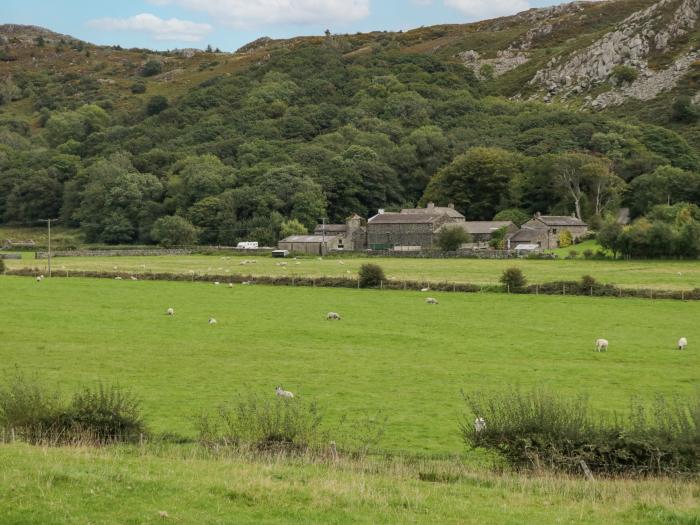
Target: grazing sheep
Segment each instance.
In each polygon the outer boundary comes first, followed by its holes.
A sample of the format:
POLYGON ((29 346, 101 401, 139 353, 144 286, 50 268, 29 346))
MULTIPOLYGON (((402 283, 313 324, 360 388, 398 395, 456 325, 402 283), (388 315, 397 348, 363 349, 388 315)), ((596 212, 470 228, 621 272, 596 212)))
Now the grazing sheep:
POLYGON ((220 285, 220 282, 219 281, 215 281, 214 284, 216 286, 220 285))
POLYGON ((486 423, 484 418, 482 417, 477 417, 474 422, 475 433, 476 432, 481 432, 486 429, 486 423))
POLYGON ((166 314, 169 316, 174 316, 175 314, 174 308, 171 307, 166 310, 166 314))
POLYGON ((685 337, 681 337, 678 341, 678 349, 681 350, 685 350, 686 347, 688 343, 686 338, 685 337))
POLYGON ((595 350, 598 352, 607 351, 609 342, 605 339, 600 338, 595 341, 595 350))
POLYGON ((132 281, 136 281, 138 280, 137 277, 136 277, 132 275, 130 278, 132 281))
POLYGON ((249 285, 252 283, 249 281, 244 281, 240 284, 245 285, 249 285))
POLYGON ((427 305, 428 304, 432 304, 435 305, 439 304, 437 299, 436 299, 432 297, 428 297, 426 300, 427 305))
POLYGON ((228 286, 229 288, 233 288, 234 284, 233 286, 233 283, 229 283, 228 286))
POLYGON ((340 260, 337 262, 341 265, 342 265, 346 264, 341 260, 340 260))
POLYGON ((421 291, 422 292, 427 292, 431 289, 428 287, 424 287, 426 288, 422 288, 421 291))
POLYGON ((338 313, 334 312, 329 312, 326 317, 327 320, 341 320, 341 316, 338 313))
POLYGON ((39 282, 41 282, 44 278, 44 276, 42 275, 40 275, 36 277, 36 281, 39 282))
POLYGON ((294 394, 293 393, 289 391, 283 390, 281 386, 277 386, 275 389, 276 395, 281 398, 285 398, 289 399, 294 398, 294 394))
POLYGON ((122 279, 122 277, 121 276, 117 276, 116 278, 115 276, 115 280, 117 280, 121 281, 122 279))
POLYGON ((209 318, 208 323, 211 325, 217 324, 217 320, 214 318, 209 318))

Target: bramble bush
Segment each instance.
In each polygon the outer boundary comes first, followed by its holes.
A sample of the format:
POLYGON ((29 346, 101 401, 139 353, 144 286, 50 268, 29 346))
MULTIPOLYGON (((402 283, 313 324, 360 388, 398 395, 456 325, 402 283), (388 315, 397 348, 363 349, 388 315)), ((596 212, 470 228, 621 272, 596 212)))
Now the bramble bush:
POLYGON ((580 474, 582 459, 593 472, 618 475, 671 475, 697 472, 700 467, 700 396, 685 400, 676 398, 668 400, 660 395, 651 405, 633 399, 629 414, 608 416, 591 412, 585 396, 568 399, 543 390, 524 392, 516 389, 504 392, 463 394, 468 410, 468 415, 460 426, 462 437, 467 445, 493 449, 501 453, 510 464, 517 468, 544 468, 580 474), (484 418, 487 426, 478 432, 473 423, 475 416, 484 418))

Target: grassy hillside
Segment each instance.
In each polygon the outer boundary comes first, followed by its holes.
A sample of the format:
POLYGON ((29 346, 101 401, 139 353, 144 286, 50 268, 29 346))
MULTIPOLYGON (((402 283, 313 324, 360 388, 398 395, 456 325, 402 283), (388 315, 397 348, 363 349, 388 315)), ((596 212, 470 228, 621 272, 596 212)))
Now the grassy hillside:
POLYGON ((285 460, 214 459, 196 451, 158 448, 46 449, 18 446, 0 446, 0 489, 5 496, 0 501, 0 522, 11 524, 38 523, 57 525, 92 523, 101 525, 132 523, 165 523, 270 524, 309 523, 357 524, 361 523, 486 524, 564 523, 579 524, 610 523, 622 524, 697 523, 700 517, 697 501, 697 484, 667 480, 599 480, 595 485, 582 480, 541 476, 529 477, 481 472, 452 463, 369 460, 332 465, 285 460), (443 482, 420 481, 428 475, 442 476, 443 482))
MULTIPOLYGON (((305 257, 288 261, 287 266, 280 266, 279 261, 268 256, 257 257, 253 254, 242 256, 209 256, 201 255, 179 256, 67 257, 53 258, 53 269, 61 274, 77 270, 118 271, 132 274, 147 279, 151 272, 158 272, 223 276, 224 281, 227 275, 266 276, 356 277, 360 266, 368 261, 380 264, 389 279, 493 285, 498 283, 504 269, 513 266, 520 267, 531 284, 564 280, 577 281, 584 275, 590 275, 601 282, 631 288, 646 288, 668 290, 689 290, 700 287, 700 263, 692 261, 665 260, 661 261, 585 260, 580 253, 577 260, 563 260, 571 250, 585 250, 587 245, 557 250, 560 260, 500 260, 375 257, 334 256, 319 260, 315 257, 305 257), (245 261, 256 261, 247 265, 245 261)), ((45 273, 47 269, 47 259, 31 259, 9 260, 5 264, 9 269, 36 268, 45 273)))
POLYGON ((143 400, 145 416, 154 431, 193 437, 195 416, 237 395, 252 392, 272 396, 278 383, 303 398, 317 400, 332 427, 345 415, 351 426, 379 413, 389 418, 381 448, 410 453, 463 453, 457 428, 465 409, 459 391, 542 385, 562 395, 587 394, 597 410, 625 410, 632 394, 648 400, 658 393, 677 395, 691 394, 699 379, 700 355, 693 346, 700 338, 696 321, 700 304, 693 302, 487 294, 437 294, 440 305, 426 305, 424 293, 250 286, 217 287, 210 284, 82 279, 53 279, 38 283, 31 278, 0 277, 0 317, 13 320, 0 328, 0 362, 7 373, 18 367, 70 392, 78 385, 100 380, 114 382, 133 389, 143 400), (610 352, 594 353, 594 339, 602 336, 610 340, 610 352), (683 353, 674 349, 679 335, 687 336, 691 348, 683 353), (344 319, 336 323, 324 320, 328 311, 338 311, 344 319), (168 307, 176 308, 174 318, 164 315, 168 307), (219 320, 215 327, 206 323, 210 316, 219 320))

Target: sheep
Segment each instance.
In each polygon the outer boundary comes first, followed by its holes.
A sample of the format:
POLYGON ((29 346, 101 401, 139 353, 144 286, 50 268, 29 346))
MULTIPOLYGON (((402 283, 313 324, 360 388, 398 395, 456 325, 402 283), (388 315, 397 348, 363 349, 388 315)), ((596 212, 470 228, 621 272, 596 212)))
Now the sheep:
POLYGON ((437 299, 436 299, 432 297, 428 297, 426 300, 426 303, 429 304, 435 305, 439 304, 437 299))
POLYGON ((36 281, 39 282, 43 281, 44 277, 43 275, 40 275, 36 277, 36 281))
POLYGON ((430 291, 430 288, 428 287, 424 287, 426 288, 422 288, 421 291, 422 292, 426 292, 430 291))
POLYGON ((342 265, 346 264, 341 260, 340 261, 339 259, 338 264, 342 265))
POLYGON ((166 315, 170 316, 174 316, 175 314, 174 308, 171 307, 166 310, 166 315))
POLYGON ((233 283, 229 283, 228 286, 229 288, 233 288, 234 287, 233 283))
POLYGON ((486 423, 484 418, 482 417, 477 417, 474 422, 474 424, 475 432, 479 433, 486 429, 486 423))
POLYGON ((121 281, 122 279, 122 277, 121 276, 117 276, 116 278, 115 276, 115 280, 121 281))
POLYGON ((681 350, 685 350, 686 347, 688 343, 686 338, 685 337, 681 337, 678 341, 678 349, 681 350))
POLYGON ((600 338, 595 341, 595 350, 598 352, 607 351, 609 342, 605 339, 600 338))
POLYGON ((213 284, 216 286, 219 286, 220 284, 220 282, 219 281, 215 281, 213 284))
POLYGON ((250 285, 251 283, 251 281, 244 281, 240 283, 243 285, 250 285))
POLYGON ((137 281, 138 279, 138 278, 132 275, 131 277, 130 275, 130 279, 133 281, 137 281))
POLYGON ((214 325, 217 324, 217 320, 214 318, 209 318, 208 322, 210 325, 214 325))
POLYGON ((289 391, 283 390, 281 386, 277 386, 275 389, 276 395, 281 398, 285 398, 289 399, 294 398, 294 394, 293 393, 289 391))
POLYGON ((327 320, 341 320, 341 316, 338 313, 334 312, 329 312, 326 317, 327 320))

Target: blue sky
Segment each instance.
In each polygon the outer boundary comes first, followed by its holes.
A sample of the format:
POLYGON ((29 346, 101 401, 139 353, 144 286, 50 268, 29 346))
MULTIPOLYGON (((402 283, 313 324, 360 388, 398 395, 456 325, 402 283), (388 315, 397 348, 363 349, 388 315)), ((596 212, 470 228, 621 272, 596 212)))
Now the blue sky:
POLYGON ((545 0, 121 0, 117 2, 105 0, 0 0, 0 23, 14 23, 38 25, 97 44, 119 44, 125 47, 143 47, 161 50, 188 47, 202 48, 209 44, 228 52, 262 36, 276 38, 320 34, 327 28, 336 33, 352 33, 360 31, 407 29, 443 23, 462 23, 511 14, 527 9, 558 3, 545 0))

